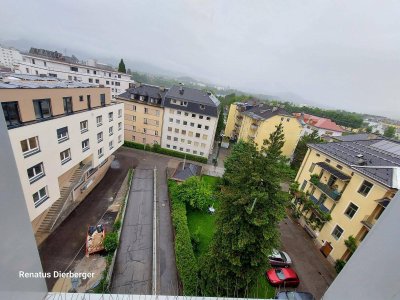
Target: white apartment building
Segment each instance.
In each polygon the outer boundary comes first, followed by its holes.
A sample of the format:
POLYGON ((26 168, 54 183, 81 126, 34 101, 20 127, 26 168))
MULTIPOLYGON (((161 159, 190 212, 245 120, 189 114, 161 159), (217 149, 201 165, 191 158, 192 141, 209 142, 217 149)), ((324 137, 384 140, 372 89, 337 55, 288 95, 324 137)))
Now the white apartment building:
POLYGON ((110 89, 113 100, 116 95, 123 93, 127 89, 134 83, 128 74, 117 72, 113 67, 103 64, 98 63, 94 60, 89 60, 85 62, 81 62, 75 57, 66 56, 56 51, 50 51, 42 49, 31 48, 30 53, 22 53, 20 61, 16 61, 15 73, 54 77, 64 80, 67 80, 93 84, 102 85, 110 89))
POLYGON ((17 49, 4 47, 0 46, 0 66, 7 67, 13 69, 14 69, 14 63, 22 60, 22 57, 20 53, 17 49))
POLYGON ((212 153, 214 139, 219 115, 220 103, 214 95, 208 92, 196 89, 180 86, 174 86, 167 91, 164 97, 162 105, 164 109, 161 143, 162 147, 186 153, 207 157, 212 153))
POLYGON ((123 143, 123 129, 124 125, 123 110, 123 104, 111 102, 109 89, 76 82, 67 82, 56 79, 51 80, 28 75, 15 75, 0 81, 0 99, 3 113, 8 129, 9 137, 13 151, 30 219, 35 232, 49 232, 58 220, 59 216, 68 205, 82 201, 86 196, 102 178, 113 160, 113 154, 123 143))

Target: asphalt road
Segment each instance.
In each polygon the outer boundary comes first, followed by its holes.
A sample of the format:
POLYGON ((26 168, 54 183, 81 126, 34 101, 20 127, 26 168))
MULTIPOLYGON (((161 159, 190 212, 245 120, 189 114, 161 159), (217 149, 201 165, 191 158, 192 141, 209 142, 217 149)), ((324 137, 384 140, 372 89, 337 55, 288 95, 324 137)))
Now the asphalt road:
MULTIPOLYGON (((89 224, 96 224, 112 202, 114 197, 118 191, 127 173, 128 169, 137 165, 138 161, 134 156, 128 156, 117 153, 114 161, 102 180, 92 191, 86 198, 47 239, 41 245, 39 249, 43 270, 45 272, 62 271, 69 271, 74 264, 74 259, 78 259, 84 256, 84 245, 86 237, 86 231, 89 224)), ((51 290, 57 278, 46 278, 47 288, 51 290)))
POLYGON ((166 177, 166 169, 169 161, 174 159, 169 157, 127 148, 123 148, 118 151, 119 155, 126 157, 135 157, 138 161, 135 171, 133 183, 128 201, 124 224, 122 231, 121 242, 116 262, 111 288, 112 293, 141 294, 151 294, 152 280, 152 242, 153 188, 153 169, 157 167, 157 200, 158 222, 158 282, 157 289, 160 294, 167 295, 177 295, 178 282, 175 261, 171 220, 169 207, 166 177))
POLYGON ((334 279, 335 277, 335 272, 333 267, 319 251, 310 237, 301 226, 294 222, 288 216, 280 224, 281 240, 283 250, 289 254, 293 262, 293 267, 297 273, 300 279, 300 284, 297 290, 300 291, 304 291, 312 293, 316 299, 320 299, 334 279))

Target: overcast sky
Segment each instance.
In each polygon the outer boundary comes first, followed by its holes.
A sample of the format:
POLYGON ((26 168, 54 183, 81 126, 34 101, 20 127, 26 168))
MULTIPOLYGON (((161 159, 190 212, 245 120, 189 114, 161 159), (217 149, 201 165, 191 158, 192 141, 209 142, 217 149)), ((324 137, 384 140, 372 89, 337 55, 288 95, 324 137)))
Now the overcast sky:
POLYGON ((2 0, 0 14, 0 40, 24 39, 59 46, 61 51, 65 48, 91 53, 93 57, 122 57, 134 61, 140 61, 214 83, 248 91, 276 95, 295 94, 314 104, 355 111, 386 115, 400 119, 400 1, 374 0, 329 1, 243 0, 151 1, 147 0, 137 1, 128 0, 120 1, 98 0, 84 1, 38 0, 34 1, 2 0))

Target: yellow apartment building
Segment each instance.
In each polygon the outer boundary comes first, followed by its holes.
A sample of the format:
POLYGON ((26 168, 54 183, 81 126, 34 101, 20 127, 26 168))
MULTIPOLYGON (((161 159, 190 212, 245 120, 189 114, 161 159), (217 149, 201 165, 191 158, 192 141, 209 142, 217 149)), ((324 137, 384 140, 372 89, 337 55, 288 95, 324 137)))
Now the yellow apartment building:
POLYGON ((383 139, 366 140, 335 142, 319 144, 311 144, 299 171, 296 177, 300 192, 296 193, 293 202, 297 210, 301 213, 300 222, 315 240, 322 253, 332 262, 338 259, 348 260, 351 254, 344 242, 352 235, 359 244, 373 227, 398 190, 400 182, 400 143, 383 139))
POLYGON ((161 106, 163 97, 166 92, 166 88, 138 83, 133 87, 128 89, 122 94, 115 98, 124 103, 124 117, 125 121, 124 136, 124 140, 136 142, 142 144, 148 144, 150 145, 157 144, 161 145, 161 139, 164 109, 161 106))
POLYGON ((225 135, 235 140, 254 141, 260 149, 263 144, 264 140, 268 139, 271 133, 276 130, 276 126, 282 123, 285 137, 285 143, 282 149, 283 155, 289 158, 292 156, 295 149, 300 138, 303 128, 299 121, 295 117, 291 115, 282 108, 269 106, 265 104, 259 104, 255 106, 249 106, 244 103, 235 103, 230 106, 225 132, 225 135))

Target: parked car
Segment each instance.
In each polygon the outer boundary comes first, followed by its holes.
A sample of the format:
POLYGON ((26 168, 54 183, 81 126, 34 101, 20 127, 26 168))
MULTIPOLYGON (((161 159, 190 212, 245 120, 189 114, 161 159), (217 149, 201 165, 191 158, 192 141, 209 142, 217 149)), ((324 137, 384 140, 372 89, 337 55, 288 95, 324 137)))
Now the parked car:
POLYGON ((269 261, 272 266, 280 266, 284 267, 289 266, 292 264, 292 260, 291 259, 287 253, 283 251, 273 250, 272 254, 269 257, 269 261))
POLYGON ((281 291, 276 294, 275 299, 297 300, 315 300, 315 297, 310 293, 306 292, 288 291, 281 291))
POLYGON ((272 286, 296 287, 298 286, 300 282, 299 278, 296 273, 292 268, 274 268, 276 269, 271 269, 266 272, 266 275, 269 282, 272 286))

